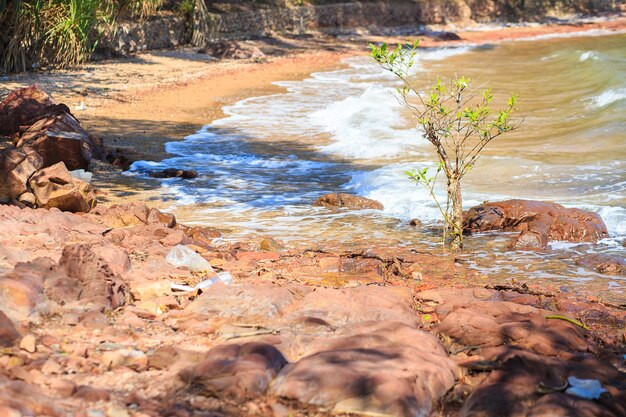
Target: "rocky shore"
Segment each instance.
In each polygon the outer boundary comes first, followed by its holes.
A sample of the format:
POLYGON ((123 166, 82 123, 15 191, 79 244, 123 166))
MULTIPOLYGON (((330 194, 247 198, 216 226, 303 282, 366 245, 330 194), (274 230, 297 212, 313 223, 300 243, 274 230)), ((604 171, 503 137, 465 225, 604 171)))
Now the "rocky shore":
MULTIPOLYGON (((271 238, 234 243, 217 228, 191 227, 179 223, 174 216, 120 194, 124 204, 105 205, 108 194, 91 186, 89 168, 100 183, 120 171, 97 158, 123 166, 134 157, 128 150, 150 153, 149 146, 133 148, 148 132, 131 131, 124 139, 103 131, 115 120, 152 117, 157 121, 172 110, 180 97, 229 77, 242 77, 247 64, 219 74, 198 72, 198 85, 173 85, 160 89, 148 82, 143 90, 121 90, 79 121, 74 106, 61 105, 35 88, 7 97, 0 109, 0 134, 12 137, 2 143, 0 200, 0 225, 0 416, 154 417, 159 416, 493 416, 626 416, 626 309, 549 287, 527 285, 495 286, 486 282, 460 258, 369 243, 358 251, 329 246, 288 250, 271 238), (97 120, 114 107, 112 119, 97 120), (150 103, 158 103, 156 112, 146 112, 150 103)), ((501 230, 521 233, 510 242, 513 249, 542 249, 552 240, 593 242, 606 236, 606 228, 599 216, 555 204, 515 200, 480 205, 467 212, 467 232, 501 230)), ((377 201, 333 193, 315 203, 333 211, 383 207, 377 201)), ((623 258, 591 254, 576 261, 582 267, 612 274, 626 274, 623 258)), ((194 110, 184 124, 179 113, 170 117, 179 130, 211 121, 205 110, 194 110)), ((154 176, 193 177, 193 171, 154 172, 154 176)), ((357 49, 317 57, 325 64, 357 49)), ((217 104, 234 94, 234 88, 213 99, 217 104)), ((293 68, 307 61, 301 56, 293 58, 293 68)), ((172 139, 170 129, 155 146, 172 139)), ((55 86, 57 74, 41 80, 55 86)))
POLYGON ((520 415, 621 416, 626 412, 626 390, 624 368, 626 312, 622 309, 535 288, 488 288, 472 286, 472 272, 451 258, 388 248, 372 248, 356 253, 314 249, 296 252, 225 243, 217 230, 180 225, 169 215, 141 204, 95 208, 89 215, 0 205, 0 311, 1 370, 0 411, 7 416, 129 416, 350 415, 413 416, 417 415, 506 416, 520 415), (210 263, 202 273, 171 265, 165 258, 180 244, 210 263), (575 378, 596 380, 602 386, 596 394, 577 390, 575 378), (215 279, 228 271, 233 280, 215 279))

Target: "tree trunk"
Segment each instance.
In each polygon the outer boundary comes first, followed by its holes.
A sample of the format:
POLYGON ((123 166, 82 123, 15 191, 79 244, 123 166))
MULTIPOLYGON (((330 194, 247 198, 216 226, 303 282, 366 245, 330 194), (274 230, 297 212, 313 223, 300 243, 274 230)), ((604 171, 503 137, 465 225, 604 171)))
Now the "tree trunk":
POLYGON ((463 239, 463 218, 462 205, 461 186, 459 178, 452 177, 448 179, 448 185, 447 192, 451 207, 450 217, 446 226, 447 230, 447 243, 452 251, 460 251, 463 246, 462 237, 463 239))

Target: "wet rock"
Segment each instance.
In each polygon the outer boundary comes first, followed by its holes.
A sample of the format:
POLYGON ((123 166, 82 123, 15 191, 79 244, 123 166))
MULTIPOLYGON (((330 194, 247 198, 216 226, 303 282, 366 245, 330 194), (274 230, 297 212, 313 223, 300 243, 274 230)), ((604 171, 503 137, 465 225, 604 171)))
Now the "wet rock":
POLYGON ((317 199, 313 204, 315 206, 322 206, 334 210, 341 208, 356 210, 363 209, 370 209, 383 210, 384 206, 380 202, 363 197, 344 193, 330 193, 332 194, 327 194, 317 199))
POLYGON ((265 56, 260 49, 252 45, 248 45, 244 42, 232 41, 222 41, 207 45, 207 46, 199 51, 199 53, 207 54, 220 59, 257 59, 265 56))
POLYGON ((626 261, 624 257, 616 255, 600 254, 588 254, 576 260, 576 264, 584 267, 588 269, 595 270, 604 274, 613 274, 626 275, 626 261))
POLYGON ((18 332, 10 318, 0 309, 0 346, 7 347, 12 346, 17 340, 20 336, 18 332))
POLYGON ((204 392, 242 399, 253 397, 263 394, 276 374, 285 366, 287 362, 283 355, 272 345, 257 343, 248 343, 241 345, 233 344, 214 347, 206 355, 206 359, 199 364, 180 372, 180 378, 185 382, 200 387, 204 392))
POLYGON ((176 178, 189 179, 193 179, 198 177, 198 172, 194 170, 185 170, 173 168, 169 168, 161 171, 154 171, 149 173, 150 177, 157 178, 176 178))
POLYGON ((469 232, 479 232, 496 230, 521 232, 517 239, 511 244, 512 248, 521 249, 544 248, 549 241, 557 240, 575 242, 594 242, 609 236, 606 226, 598 214, 574 208, 566 208, 556 203, 525 200, 508 200, 503 202, 486 203, 469 209, 464 215, 464 231, 469 232))
POLYGON ((444 41, 455 41, 462 40, 462 38, 457 34, 453 32, 438 32, 436 35, 437 40, 444 41))
POLYGON ((36 199, 37 206, 43 208, 57 208, 62 211, 79 212, 88 212, 95 207, 97 200, 95 192, 90 184, 75 178, 71 176, 63 163, 58 163, 49 167, 36 172, 31 178, 29 182, 36 199))
POLYGON ((265 251, 276 252, 284 250, 284 247, 279 243, 275 240, 271 238, 266 238, 261 241, 260 246, 260 250, 265 251))
POLYGON ((35 172, 43 167, 42 157, 33 149, 29 148, 20 149, 8 148, 0 151, 0 176, 3 180, 0 183, 0 203, 7 203, 21 195, 27 192, 29 179, 35 172))
POLYGON ((411 219, 409 223, 410 226, 417 227, 422 226, 423 223, 418 219, 411 219))

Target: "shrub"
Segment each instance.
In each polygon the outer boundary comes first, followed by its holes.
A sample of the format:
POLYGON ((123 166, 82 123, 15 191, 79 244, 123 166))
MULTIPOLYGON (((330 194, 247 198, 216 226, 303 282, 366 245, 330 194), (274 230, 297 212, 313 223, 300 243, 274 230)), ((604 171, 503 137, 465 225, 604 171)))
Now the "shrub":
POLYGON ((444 221, 443 242, 453 250, 461 250, 463 243, 463 222, 461 181, 480 158, 482 150, 494 139, 519 127, 523 121, 514 119, 514 115, 517 111, 517 95, 511 95, 505 108, 498 110, 492 108, 493 95, 490 88, 483 86, 475 87, 467 76, 455 77, 445 84, 439 79, 427 94, 418 92, 412 85, 408 77, 409 71, 413 65, 418 46, 417 42, 389 49, 385 43, 381 46, 370 45, 371 55, 382 68, 393 73, 403 82, 403 86, 397 90, 399 102, 412 113, 425 137, 434 147, 438 158, 438 165, 435 173, 430 176, 428 168, 406 172, 409 178, 427 189, 440 211, 444 221), (445 205, 440 204, 434 192, 437 177, 442 171, 447 179, 447 199, 445 205))

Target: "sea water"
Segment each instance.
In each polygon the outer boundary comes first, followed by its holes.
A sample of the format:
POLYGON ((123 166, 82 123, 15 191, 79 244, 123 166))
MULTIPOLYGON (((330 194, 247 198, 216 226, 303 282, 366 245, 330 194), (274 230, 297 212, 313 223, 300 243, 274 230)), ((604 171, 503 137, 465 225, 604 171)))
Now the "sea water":
MULTIPOLYGON (((405 170, 435 166, 433 149, 416 127, 410 113, 400 105, 393 91, 401 84, 393 75, 378 68, 368 56, 345 59, 335 71, 316 73, 301 81, 278 82, 285 92, 243 100, 223 110, 227 115, 181 141, 168 143, 165 149, 174 156, 161 162, 136 162, 131 171, 142 176, 146 171, 171 167, 198 170, 197 180, 166 179, 162 181, 163 195, 176 197, 172 210, 183 221, 226 228, 228 239, 241 240, 253 235, 270 235, 297 248, 331 241, 350 247, 367 247, 373 243, 433 249, 440 245, 437 230, 440 214, 427 192, 407 179, 405 170), (329 192, 348 192, 382 201, 385 210, 333 213, 310 205, 318 197, 329 192), (414 217, 426 225, 417 230, 406 225, 414 217)), ((495 94, 494 106, 503 105, 510 92, 519 94, 524 123, 518 130, 492 141, 474 169, 465 177, 463 185, 464 207, 510 198, 547 200, 600 213, 612 237, 594 245, 553 244, 550 252, 506 252, 506 244, 511 235, 493 233, 466 238, 468 262, 482 272, 520 279, 546 279, 567 284, 586 283, 613 299, 626 299, 626 280, 577 268, 575 258, 590 252, 625 254, 626 221, 626 34, 599 36, 576 36, 508 42, 479 46, 467 45, 451 48, 423 48, 410 77, 418 91, 426 91, 439 76, 445 79, 461 74, 492 87, 495 94)), ((435 193, 441 199, 446 195, 441 183, 435 193)))

